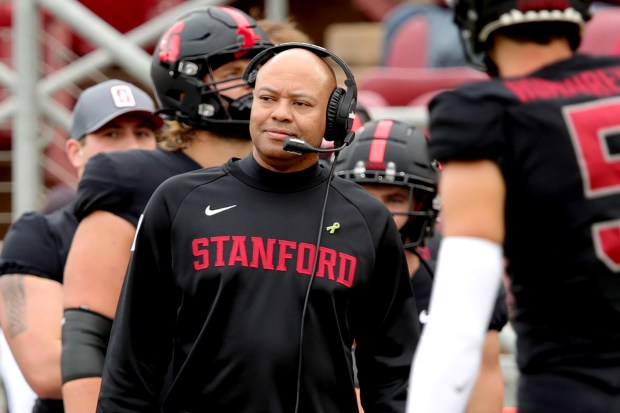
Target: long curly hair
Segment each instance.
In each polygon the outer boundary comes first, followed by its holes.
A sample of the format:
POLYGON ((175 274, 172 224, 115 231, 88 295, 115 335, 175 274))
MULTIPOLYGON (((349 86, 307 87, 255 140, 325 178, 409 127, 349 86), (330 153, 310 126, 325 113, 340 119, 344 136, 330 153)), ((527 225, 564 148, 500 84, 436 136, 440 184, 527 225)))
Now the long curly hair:
POLYGON ((195 139, 195 128, 189 125, 173 120, 167 120, 157 135, 157 141, 162 148, 169 151, 175 151, 187 148, 192 140, 195 139))

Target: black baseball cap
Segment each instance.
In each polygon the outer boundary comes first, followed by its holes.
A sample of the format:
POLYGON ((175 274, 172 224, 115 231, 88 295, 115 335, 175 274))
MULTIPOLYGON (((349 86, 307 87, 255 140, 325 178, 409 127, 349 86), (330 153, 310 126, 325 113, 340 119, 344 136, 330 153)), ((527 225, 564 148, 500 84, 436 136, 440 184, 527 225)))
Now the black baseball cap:
POLYGON ((153 100, 146 92, 132 84, 121 80, 111 79, 86 89, 80 95, 73 110, 71 135, 72 139, 80 140, 86 135, 97 130, 112 120, 122 115, 130 113, 140 114, 151 121, 155 129, 159 129, 164 123, 163 119, 155 114, 155 105, 153 100))

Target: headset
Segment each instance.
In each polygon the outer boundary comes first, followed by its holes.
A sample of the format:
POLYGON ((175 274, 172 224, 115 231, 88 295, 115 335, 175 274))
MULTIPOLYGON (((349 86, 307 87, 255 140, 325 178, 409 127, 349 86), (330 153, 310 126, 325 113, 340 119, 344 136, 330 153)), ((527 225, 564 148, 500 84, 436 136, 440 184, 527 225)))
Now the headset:
MULTIPOLYGON (((353 122, 355 117, 357 101, 357 88, 354 76, 350 68, 346 62, 332 52, 320 46, 301 42, 286 42, 269 48, 259 53, 250 61, 242 77, 249 86, 254 88, 258 71, 260 67, 277 54, 288 49, 301 48, 312 52, 322 58, 330 57, 342 69, 346 77, 345 82, 346 90, 338 86, 332 93, 328 103, 326 117, 326 127, 324 135, 325 140, 334 142, 335 149, 329 151, 333 151, 342 146, 343 148, 353 141, 354 137, 352 130, 353 122)), ((307 150, 303 153, 314 151, 307 150)))

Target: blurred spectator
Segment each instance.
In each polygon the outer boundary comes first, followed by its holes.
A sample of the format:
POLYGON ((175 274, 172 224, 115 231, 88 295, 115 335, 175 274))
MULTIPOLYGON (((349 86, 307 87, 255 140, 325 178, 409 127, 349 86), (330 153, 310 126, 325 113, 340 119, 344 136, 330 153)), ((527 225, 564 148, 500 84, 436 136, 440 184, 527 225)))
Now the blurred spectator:
MULTIPOLYGON (((383 54, 381 61, 382 66, 387 64, 387 53, 396 33, 407 22, 411 19, 421 17, 426 19, 428 31, 426 48, 428 52, 427 61, 427 67, 443 67, 466 66, 467 62, 461 43, 460 37, 457 27, 453 21, 453 14, 451 9, 444 0, 414 0, 403 2, 392 9, 383 20, 385 27, 383 54)), ((415 45, 414 38, 411 45, 415 45)))
POLYGON ((402 2, 402 0, 354 0, 353 2, 357 9, 358 9, 367 16, 370 20, 375 21, 382 21, 385 17, 391 10, 402 2))

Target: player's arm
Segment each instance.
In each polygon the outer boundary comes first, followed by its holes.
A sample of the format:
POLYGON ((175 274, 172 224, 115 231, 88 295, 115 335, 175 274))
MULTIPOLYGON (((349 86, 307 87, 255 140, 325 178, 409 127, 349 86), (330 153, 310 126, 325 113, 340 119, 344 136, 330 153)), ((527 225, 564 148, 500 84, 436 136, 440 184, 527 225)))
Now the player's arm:
POLYGON ((501 413, 503 408, 504 396, 504 383, 500 360, 500 354, 501 346, 498 330, 489 330, 486 334, 484 341, 482 360, 480 367, 480 371, 471 395, 467 408, 466 413, 501 413))
POLYGON ((449 413, 464 411, 479 371, 483 344, 500 283, 503 269, 503 258, 505 185, 499 167, 494 162, 484 160, 480 161, 452 161, 445 163, 440 180, 439 191, 442 201, 442 221, 444 236, 439 253, 436 276, 430 303, 430 316, 414 358, 408 396, 407 411, 411 413, 449 413))
POLYGON ((5 274, 0 279, 0 324, 12 353, 27 382, 36 394, 41 398, 60 399, 62 395, 61 390, 60 362, 61 344, 62 298, 62 287, 60 283, 34 275, 20 274, 5 274))
POLYGON ((508 311, 506 299, 506 291, 503 282, 498 292, 492 317, 485 338, 479 376, 474 387, 468 406, 467 413, 501 413, 503 408, 504 394, 504 382, 500 359, 501 348, 500 333, 508 321, 508 311))
POLYGON ((175 208, 161 200, 156 191, 146 208, 136 236, 135 246, 124 282, 107 352, 97 410, 98 413, 135 412, 151 412, 156 410, 164 380, 171 358, 176 316, 180 305, 179 293, 172 274, 172 250, 170 230, 175 208))
POLYGON ((63 346, 62 356, 63 396, 66 412, 73 413, 94 412, 100 387, 105 351, 121 288, 131 252, 131 246, 135 230, 130 222, 111 213, 103 211, 95 211, 82 220, 75 234, 65 268, 63 301, 64 305, 63 346))

